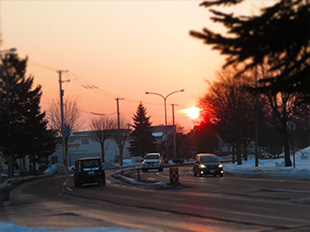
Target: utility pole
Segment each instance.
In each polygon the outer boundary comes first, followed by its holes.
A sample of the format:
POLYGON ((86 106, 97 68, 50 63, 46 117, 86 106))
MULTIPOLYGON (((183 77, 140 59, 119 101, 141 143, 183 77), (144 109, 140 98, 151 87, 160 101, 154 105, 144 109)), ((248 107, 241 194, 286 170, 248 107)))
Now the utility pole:
POLYGON ((62 88, 62 83, 65 82, 69 82, 69 80, 63 81, 62 80, 62 74, 63 72, 67 72, 69 71, 58 70, 59 78, 60 97, 60 102, 61 120, 61 126, 62 142, 63 160, 64 167, 65 166, 67 166, 67 157, 65 143, 65 136, 64 119, 63 104, 63 100, 64 90, 62 88))
POLYGON ((117 102, 117 109, 118 123, 118 129, 120 129, 120 117, 119 104, 119 100, 124 100, 124 98, 117 98, 115 99, 117 102))
MULTIPOLYGON (((4 59, 5 63, 6 81, 6 95, 7 113, 9 121, 8 122, 8 138, 10 142, 11 136, 11 118, 10 99, 10 84, 9 77, 8 58, 8 54, 5 54, 5 58, 4 59)), ((9 177, 13 177, 14 176, 13 163, 13 158, 11 150, 8 156, 8 175, 9 177)))
MULTIPOLYGON (((258 106, 258 103, 257 92, 255 94, 255 107, 254 105, 255 109, 254 108, 255 112, 255 167, 257 167, 259 166, 258 157, 258 108, 257 110, 258 106)), ((257 90, 257 67, 255 67, 255 75, 254 73, 255 79, 255 89, 257 90)))
POLYGON ((176 104, 171 104, 172 108, 173 125, 173 135, 174 151, 174 159, 178 158, 177 157, 176 150, 176 132, 175 117, 174 110, 174 106, 179 106, 176 104))
MULTIPOLYGON (((119 138, 118 138, 120 142, 120 118, 119 104, 119 100, 124 100, 124 98, 117 98, 115 99, 117 102, 117 109, 118 125, 118 136, 119 138)), ((122 151, 118 151, 120 152, 120 166, 124 165, 123 164, 123 160, 122 151)))

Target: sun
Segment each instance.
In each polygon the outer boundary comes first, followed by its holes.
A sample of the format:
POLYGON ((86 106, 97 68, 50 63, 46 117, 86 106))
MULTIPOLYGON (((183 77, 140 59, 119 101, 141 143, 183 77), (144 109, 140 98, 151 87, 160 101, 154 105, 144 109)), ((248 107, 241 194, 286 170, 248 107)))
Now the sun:
POLYGON ((185 109, 185 111, 191 119, 197 119, 199 117, 200 113, 199 114, 200 109, 196 107, 190 107, 192 108, 185 109))

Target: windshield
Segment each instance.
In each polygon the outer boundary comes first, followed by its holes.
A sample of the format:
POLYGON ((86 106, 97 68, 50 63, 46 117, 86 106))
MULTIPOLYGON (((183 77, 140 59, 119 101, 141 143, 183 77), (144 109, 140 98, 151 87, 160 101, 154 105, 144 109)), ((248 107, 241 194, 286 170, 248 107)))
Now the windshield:
POLYGON ((147 155, 146 154, 145 159, 159 159, 159 155, 155 154, 153 155, 147 155))
POLYGON ((213 156, 200 156, 200 162, 205 163, 218 163, 219 161, 219 159, 217 157, 213 156))
POLYGON ((96 167, 100 166, 100 160, 98 159, 94 159, 96 160, 84 160, 82 163, 82 167, 85 168, 89 168, 96 167))

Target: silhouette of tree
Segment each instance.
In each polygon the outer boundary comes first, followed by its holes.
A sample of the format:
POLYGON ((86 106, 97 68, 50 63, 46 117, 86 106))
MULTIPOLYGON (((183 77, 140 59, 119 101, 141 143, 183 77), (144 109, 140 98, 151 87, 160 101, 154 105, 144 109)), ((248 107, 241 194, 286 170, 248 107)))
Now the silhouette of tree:
POLYGON ((111 134, 111 130, 113 123, 113 121, 108 118, 103 116, 104 117, 96 118, 92 118, 90 123, 90 127, 93 132, 93 136, 95 140, 99 143, 100 143, 102 155, 102 160, 104 163, 105 153, 105 149, 104 145, 105 141, 109 138, 111 134))
MULTIPOLYGON (((263 85, 260 89, 261 91, 288 92, 298 92, 304 94, 304 99, 310 100, 310 54, 309 43, 310 39, 309 35, 310 21, 309 0, 282 0, 272 6, 261 9, 261 14, 257 16, 236 16, 211 9, 210 10, 213 14, 212 21, 223 24, 228 32, 224 35, 214 32, 205 27, 202 32, 190 31, 190 35, 203 40, 207 44, 212 45, 214 50, 219 50, 222 54, 227 56, 225 67, 232 65, 239 68, 240 71, 235 76, 239 76, 244 72, 262 64, 268 65, 268 71, 278 71, 277 75, 270 78, 262 80, 263 85)), ((213 6, 228 5, 240 4, 244 0, 218 0, 216 1, 205 1, 199 5, 209 8, 213 6)))
MULTIPOLYGON (((79 127, 83 124, 83 122, 81 118, 81 111, 78 106, 78 99, 76 98, 68 98, 64 99, 63 107, 64 119, 64 126, 69 128, 68 132, 65 136, 65 145, 66 153, 67 155, 69 137, 73 131, 77 131, 79 127)), ((53 99, 49 106, 48 110, 47 111, 47 118, 49 122, 48 124, 50 128, 51 128, 57 132, 59 136, 62 136, 61 132, 62 124, 61 119, 60 104, 60 100, 57 100, 53 99)))
POLYGON ((111 134, 117 145, 119 149, 120 165, 121 167, 123 164, 123 156, 125 144, 126 142, 129 138, 130 129, 126 129, 126 127, 130 124, 123 118, 125 117, 119 117, 119 123, 117 118, 112 119, 111 134), (118 125, 120 125, 119 129, 118 126, 118 125))
POLYGON ((242 145, 248 145, 248 138, 253 137, 254 105, 254 95, 244 88, 244 85, 249 81, 246 79, 237 79, 233 78, 234 74, 233 70, 223 70, 218 73, 218 79, 211 84, 209 89, 205 96, 200 99, 200 106, 205 114, 207 114, 207 122, 217 125, 217 129, 222 139, 227 142, 232 144, 236 148, 237 160, 238 164, 242 164, 241 157, 241 153, 242 145))
MULTIPOLYGON (((295 118, 299 108, 303 105, 303 97, 301 93, 295 93, 297 92, 290 93, 281 91, 277 92, 271 91, 266 91, 259 96, 263 102, 264 119, 278 131, 281 138, 284 149, 285 157, 285 166, 292 166, 290 158, 290 134, 288 128, 289 123, 295 118)), ((265 66, 260 66, 258 70, 261 82, 265 79, 269 79, 278 74, 276 72, 268 72, 265 66)))
MULTIPOLYGON (((69 97, 69 98, 64 99, 63 107, 64 117, 64 124, 65 126, 69 126, 69 133, 70 135, 73 131, 77 131, 80 126, 81 126, 83 122, 81 118, 81 111, 78 106, 78 99, 73 97, 69 97)), ((59 98, 58 100, 53 99, 49 106, 47 113, 47 117, 49 121, 49 125, 51 128, 55 130, 61 135, 61 129, 62 125, 61 120, 60 106, 60 102, 59 98)))
POLYGON ((134 124, 134 129, 130 134, 130 146, 129 150, 132 156, 138 156, 143 157, 146 153, 151 152, 156 152, 155 139, 152 134, 152 129, 150 119, 150 117, 145 116, 147 115, 146 108, 142 105, 144 104, 140 103, 137 109, 137 113, 133 116, 134 124))
POLYGON ((45 113, 41 113, 40 102, 42 93, 39 84, 36 88, 32 89, 34 78, 33 76, 26 77, 27 58, 25 59, 19 59, 16 54, 10 54, 3 58, 1 56, 0 71, 0 132, 0 148, 6 160, 9 156, 13 156, 13 161, 16 157, 23 158, 27 155, 29 155, 31 161, 35 164, 42 157, 46 157, 54 152, 55 146, 56 145, 54 132, 47 130, 47 122, 45 118, 45 113))

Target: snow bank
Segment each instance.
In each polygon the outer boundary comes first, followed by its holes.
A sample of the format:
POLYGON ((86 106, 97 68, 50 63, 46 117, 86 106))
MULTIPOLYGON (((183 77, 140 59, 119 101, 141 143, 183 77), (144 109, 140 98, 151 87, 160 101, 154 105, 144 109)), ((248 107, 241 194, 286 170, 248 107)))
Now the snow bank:
POLYGON ((53 164, 52 166, 46 169, 43 173, 48 174, 67 174, 67 169, 64 165, 58 164, 53 164))
POLYGON ((14 231, 23 232, 138 232, 138 230, 130 230, 119 227, 110 227, 112 228, 104 227, 87 228, 83 228, 68 230, 55 230, 44 228, 30 228, 13 224, 14 223, 6 222, 1 222, 0 225, 0 231, 3 232, 16 232, 14 231))
MULTIPOLYGON (((284 158, 278 159, 271 159, 259 160, 259 166, 255 168, 255 159, 252 158, 247 161, 243 161, 242 165, 232 164, 223 164, 224 172, 231 175, 241 175, 251 177, 276 178, 280 178, 301 179, 310 180, 310 147, 308 147, 295 153, 295 167, 285 167, 284 158)), ((293 156, 290 157, 293 163, 293 156)), ((283 157, 283 154, 280 155, 283 157)))
MULTIPOLYGON (((151 189, 161 189, 176 188, 180 188, 180 186, 170 185, 172 184, 162 182, 148 183, 143 182, 132 178, 130 178, 122 174, 122 170, 119 170, 111 174, 111 176, 115 179, 110 179, 115 183, 117 183, 118 182, 114 180, 119 180, 123 182, 127 183, 131 185, 138 186, 151 189)), ((136 169, 134 167, 133 169, 129 169, 125 170, 128 172, 128 171, 130 172, 136 169)))

